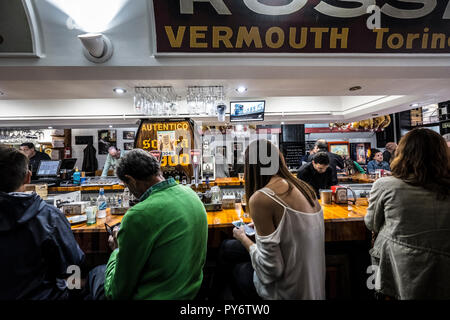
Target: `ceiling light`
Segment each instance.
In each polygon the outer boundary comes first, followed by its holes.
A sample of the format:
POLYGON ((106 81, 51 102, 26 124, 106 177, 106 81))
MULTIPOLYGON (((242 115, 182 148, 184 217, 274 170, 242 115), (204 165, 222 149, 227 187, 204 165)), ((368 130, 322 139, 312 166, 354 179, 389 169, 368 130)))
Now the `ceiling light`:
POLYGON ((111 41, 104 35, 100 33, 86 33, 88 34, 79 35, 78 37, 83 45, 83 51, 86 58, 92 62, 97 63, 103 63, 110 59, 113 53, 113 46, 111 41))
POLYGON ((48 129, 53 129, 53 127, 49 126, 48 129))
POLYGON ((118 94, 123 94, 127 92, 125 89, 121 88, 117 88, 113 89, 114 92, 118 94))
POLYGON ((109 125, 109 128, 113 128, 113 126, 111 125, 109 125))
POLYGON ((355 91, 360 90, 363 88, 360 86, 355 86, 350 88, 349 87, 349 91, 355 91))
POLYGON ((1 90, 0 92, 0 96, 3 96, 4 94, 1 90))
POLYGON ((414 108, 420 107, 419 106, 419 104, 418 103, 414 103, 414 104, 409 105, 414 108))
POLYGON ((247 88, 242 86, 241 86, 235 90, 238 91, 236 92, 243 93, 247 91, 247 88))

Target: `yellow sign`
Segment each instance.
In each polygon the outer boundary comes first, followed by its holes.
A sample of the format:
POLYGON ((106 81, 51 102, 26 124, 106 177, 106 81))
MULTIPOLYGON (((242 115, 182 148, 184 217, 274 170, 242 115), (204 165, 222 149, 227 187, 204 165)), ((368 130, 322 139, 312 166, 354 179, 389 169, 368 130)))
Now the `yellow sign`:
POLYGON ((136 147, 150 152, 156 150, 161 153, 161 168, 177 167, 181 166, 188 176, 192 176, 192 169, 190 151, 194 146, 194 142, 193 127, 189 121, 179 121, 153 122, 149 120, 143 120, 136 137, 136 147))

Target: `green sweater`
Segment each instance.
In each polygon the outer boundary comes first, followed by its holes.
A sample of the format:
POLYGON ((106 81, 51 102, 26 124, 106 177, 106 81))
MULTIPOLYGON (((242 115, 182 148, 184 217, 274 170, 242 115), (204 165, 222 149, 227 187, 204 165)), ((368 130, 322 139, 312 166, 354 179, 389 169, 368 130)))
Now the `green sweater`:
POLYGON ((187 187, 177 184, 172 178, 152 186, 141 198, 141 202, 129 209, 124 217, 118 235, 118 248, 112 253, 107 264, 105 275, 105 294, 108 299, 138 299, 173 300, 194 299, 200 288, 203 278, 203 267, 206 257, 208 229, 207 216, 204 206, 194 191, 187 187))

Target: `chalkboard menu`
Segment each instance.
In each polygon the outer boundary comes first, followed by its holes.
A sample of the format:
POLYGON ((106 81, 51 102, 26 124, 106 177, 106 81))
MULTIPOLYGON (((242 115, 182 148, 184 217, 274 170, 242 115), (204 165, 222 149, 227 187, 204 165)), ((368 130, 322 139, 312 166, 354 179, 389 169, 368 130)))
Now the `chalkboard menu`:
POLYGON ((286 164, 289 167, 299 167, 301 164, 301 160, 302 156, 305 154, 305 143, 300 143, 302 142, 296 143, 286 143, 285 141, 282 145, 282 151, 285 158, 286 164))
POLYGON ((299 124, 295 125, 282 125, 282 142, 286 142, 291 143, 295 142, 296 143, 305 141, 305 129, 303 124, 299 124))

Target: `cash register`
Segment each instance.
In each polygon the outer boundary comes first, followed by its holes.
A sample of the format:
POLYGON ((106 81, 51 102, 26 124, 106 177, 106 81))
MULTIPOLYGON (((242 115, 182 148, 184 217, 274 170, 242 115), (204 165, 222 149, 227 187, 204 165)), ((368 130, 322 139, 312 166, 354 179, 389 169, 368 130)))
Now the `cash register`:
POLYGON ((59 172, 61 165, 61 160, 51 160, 47 161, 40 161, 39 167, 36 173, 37 179, 32 181, 33 184, 37 184, 42 183, 48 184, 49 187, 54 186, 58 186, 61 180, 59 177, 59 172))

